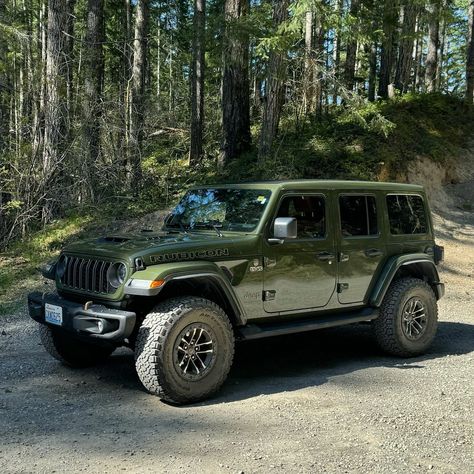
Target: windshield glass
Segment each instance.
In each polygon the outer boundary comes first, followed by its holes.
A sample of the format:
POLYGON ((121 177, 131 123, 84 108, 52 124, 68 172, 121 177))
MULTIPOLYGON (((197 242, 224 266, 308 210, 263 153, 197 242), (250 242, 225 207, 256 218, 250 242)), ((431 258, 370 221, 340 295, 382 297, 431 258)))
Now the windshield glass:
POLYGON ((271 192, 267 190, 233 189, 219 189, 209 188, 188 191, 173 211, 165 223, 166 227, 184 230, 211 229, 234 231, 253 231, 259 223, 270 197, 271 192))

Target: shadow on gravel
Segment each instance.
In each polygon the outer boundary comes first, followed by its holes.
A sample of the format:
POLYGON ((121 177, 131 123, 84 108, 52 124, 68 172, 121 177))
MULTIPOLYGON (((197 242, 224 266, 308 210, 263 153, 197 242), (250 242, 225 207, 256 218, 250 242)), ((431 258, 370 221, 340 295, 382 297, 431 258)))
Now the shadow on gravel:
POLYGON ((378 348, 372 336, 370 325, 363 325, 323 330, 303 334, 265 339, 240 344, 237 348, 234 363, 227 383, 222 391, 213 399, 203 404, 208 404, 245 399, 262 394, 267 394, 297 390, 305 387, 323 385, 331 377, 346 374, 370 367, 389 367, 399 369, 423 369, 423 361, 453 355, 469 353, 474 350, 474 325, 440 321, 437 336, 429 353, 422 356, 406 359, 387 356, 378 348))
MULTIPOLYGON (((330 377, 347 374, 366 368, 377 367, 389 367, 406 370, 423 368, 423 361, 443 357, 449 355, 463 354, 474 351, 474 325, 440 321, 437 336, 429 353, 422 356, 406 359, 387 356, 377 346, 372 336, 370 325, 365 324, 322 330, 306 333, 239 343, 236 348, 234 363, 228 379, 222 390, 212 399, 198 405, 208 405, 246 399, 262 394, 267 394, 298 390, 305 387, 323 385, 330 377)), ((107 384, 117 390, 138 391, 143 390, 135 372, 131 353, 123 351, 113 356, 105 365, 83 371, 84 375, 92 370, 100 378, 100 384, 107 384)))
MULTIPOLYGON (((406 370, 423 368, 423 361, 452 355, 469 353, 474 350, 474 325, 440 321, 437 337, 429 353, 419 357, 404 359, 386 356, 376 345, 372 335, 370 325, 365 324, 322 330, 306 333, 238 343, 233 366, 223 389, 212 399, 198 404, 204 406, 248 399, 259 395, 298 390, 307 387, 324 385, 331 377, 352 373, 366 368, 387 367, 406 370)), ((39 347, 45 362, 40 375, 34 370, 28 375, 23 367, 22 376, 10 374, 16 380, 14 391, 21 390, 21 386, 30 385, 29 389, 51 393, 52 398, 69 395, 72 391, 87 397, 79 403, 76 399, 71 405, 75 413, 90 409, 88 398, 113 396, 108 401, 119 398, 121 403, 135 400, 139 403, 145 399, 153 403, 156 399, 145 394, 134 369, 133 354, 128 350, 120 349, 104 364, 93 368, 73 370, 63 366, 48 356, 39 347), (45 375, 49 380, 47 387, 42 380, 45 375)), ((0 354, 0 363, 6 364, 5 368, 16 366, 18 362, 16 358, 6 354, 0 354)))

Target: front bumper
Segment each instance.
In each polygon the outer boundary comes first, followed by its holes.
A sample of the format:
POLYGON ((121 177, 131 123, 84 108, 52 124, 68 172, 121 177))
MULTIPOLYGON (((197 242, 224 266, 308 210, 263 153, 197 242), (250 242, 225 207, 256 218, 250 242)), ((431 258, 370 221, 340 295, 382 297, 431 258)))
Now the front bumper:
POLYGON ((56 294, 47 293, 33 292, 28 295, 28 305, 30 317, 39 323, 55 327, 84 336, 110 341, 120 341, 129 337, 134 329, 136 320, 136 314, 132 312, 119 310, 108 308, 104 305, 92 304, 86 308, 85 305, 69 301, 56 294), (45 319, 45 305, 47 304, 58 306, 62 308, 62 323, 58 325, 48 323, 45 319))

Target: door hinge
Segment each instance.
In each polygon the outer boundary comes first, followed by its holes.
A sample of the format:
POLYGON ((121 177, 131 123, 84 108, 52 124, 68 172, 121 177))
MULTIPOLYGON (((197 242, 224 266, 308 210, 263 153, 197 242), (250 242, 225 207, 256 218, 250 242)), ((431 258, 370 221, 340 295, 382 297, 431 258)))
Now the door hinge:
POLYGON ((342 293, 344 290, 348 290, 349 288, 349 284, 347 283, 338 283, 337 287, 337 291, 338 293, 342 293))
POLYGON ((271 301, 275 299, 276 295, 276 290, 266 290, 264 291, 263 292, 263 301, 271 301))

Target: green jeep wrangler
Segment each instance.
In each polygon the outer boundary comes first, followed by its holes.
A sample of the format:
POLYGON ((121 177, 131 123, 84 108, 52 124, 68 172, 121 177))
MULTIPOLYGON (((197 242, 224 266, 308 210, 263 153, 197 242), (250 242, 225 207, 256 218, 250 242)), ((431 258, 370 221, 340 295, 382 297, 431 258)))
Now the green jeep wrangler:
POLYGON ((421 186, 368 182, 300 180, 191 188, 165 220, 161 233, 143 230, 132 235, 109 235, 71 244, 42 271, 44 276, 55 281, 57 293, 31 293, 28 298, 30 316, 39 324, 42 343, 50 355, 71 366, 86 366, 105 360, 119 345, 134 349, 137 374, 148 391, 178 405, 205 399, 218 390, 226 379, 233 360, 235 340, 248 340, 355 323, 371 321, 377 343, 389 354, 405 357, 420 355, 429 348, 437 329, 437 300, 445 294, 436 266, 443 258, 443 248, 435 245, 432 222, 424 190, 421 186))

